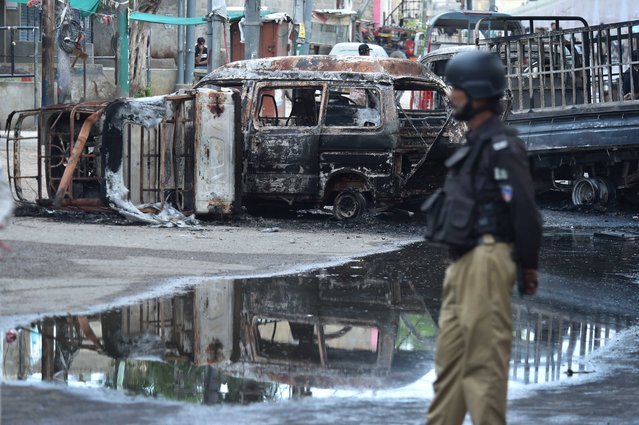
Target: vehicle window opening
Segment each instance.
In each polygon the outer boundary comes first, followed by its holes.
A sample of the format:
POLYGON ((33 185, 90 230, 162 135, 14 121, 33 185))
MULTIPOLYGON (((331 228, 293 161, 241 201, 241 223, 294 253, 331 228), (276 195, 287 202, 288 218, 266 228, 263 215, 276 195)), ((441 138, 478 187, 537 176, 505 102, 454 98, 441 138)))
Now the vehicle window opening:
POLYGON ((265 87, 259 90, 258 99, 258 125, 262 127, 286 127, 297 126, 310 127, 317 126, 319 122, 319 113, 321 102, 322 87, 265 87))
POLYGON ((286 320, 279 320, 260 318, 257 322, 258 349, 260 354, 267 357, 278 358, 285 358, 310 361, 314 363, 319 363, 320 359, 317 341, 315 325, 301 322, 294 322, 286 320))
POLYGON ((369 89, 358 87, 334 87, 329 90, 325 124, 326 126, 345 127, 379 127, 381 124, 381 108, 379 92, 374 89, 369 89))
POLYGON ((403 138, 410 139, 414 139, 418 144, 428 145, 424 136, 432 133, 437 134, 447 121, 450 114, 447 108, 447 102, 445 94, 433 88, 427 87, 416 87, 413 85, 404 83, 395 85, 395 94, 396 106, 398 113, 400 125, 400 134, 403 138))

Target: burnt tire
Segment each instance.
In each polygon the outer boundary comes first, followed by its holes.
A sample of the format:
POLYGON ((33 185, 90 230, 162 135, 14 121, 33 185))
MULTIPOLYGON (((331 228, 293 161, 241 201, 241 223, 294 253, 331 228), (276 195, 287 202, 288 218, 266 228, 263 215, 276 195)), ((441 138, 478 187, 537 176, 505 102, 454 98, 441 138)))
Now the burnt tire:
POLYGON ((616 188, 612 182, 604 178, 581 178, 574 184, 572 192, 572 201, 574 206, 586 205, 615 203, 616 199, 616 188))
POLYGON ((346 220, 353 219, 358 217, 367 210, 367 201, 364 195, 358 191, 349 189, 339 192, 335 198, 333 205, 333 215, 339 220, 346 220))

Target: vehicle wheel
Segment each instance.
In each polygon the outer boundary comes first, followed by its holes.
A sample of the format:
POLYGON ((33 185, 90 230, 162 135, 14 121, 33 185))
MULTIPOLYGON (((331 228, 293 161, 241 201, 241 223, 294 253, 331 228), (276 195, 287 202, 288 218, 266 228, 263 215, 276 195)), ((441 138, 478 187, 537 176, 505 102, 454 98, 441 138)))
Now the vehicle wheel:
POLYGON ((346 220, 355 218, 361 215, 367 208, 367 200, 361 192, 353 190, 343 190, 336 197, 333 206, 333 212, 336 218, 340 220, 346 220))
POLYGON ((58 36, 58 43, 61 49, 67 53, 72 53, 76 47, 76 43, 79 39, 79 36, 82 31, 81 23, 75 20, 70 20, 69 22, 63 23, 59 31, 58 36))
POLYGON ((598 202, 603 204, 613 202, 616 197, 616 189, 612 183, 603 178, 581 178, 574 184, 572 192, 572 201, 574 205, 591 205, 598 202))
POLYGON ((594 203, 597 199, 598 195, 598 185, 592 180, 588 178, 579 179, 574 185, 572 192, 572 200, 573 204, 577 206, 582 205, 590 205, 594 203))

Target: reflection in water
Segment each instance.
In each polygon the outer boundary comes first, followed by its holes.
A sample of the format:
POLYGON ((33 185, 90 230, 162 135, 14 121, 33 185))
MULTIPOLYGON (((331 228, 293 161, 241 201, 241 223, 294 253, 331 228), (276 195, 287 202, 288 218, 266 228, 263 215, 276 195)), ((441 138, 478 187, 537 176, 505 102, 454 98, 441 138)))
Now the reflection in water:
POLYGON ((601 317, 593 319, 577 317, 547 310, 537 307, 529 307, 515 304, 513 325, 514 331, 510 379, 523 383, 541 383, 559 380, 577 373, 588 373, 594 371, 587 369, 585 360, 587 355, 601 347, 619 331, 630 326, 633 322, 627 318, 601 317))
MULTIPOLYGON (((49 319, 23 330, 20 339, 42 340, 41 355, 20 363, 18 368, 6 367, 6 378, 29 379, 56 379, 74 385, 102 386, 124 390, 130 393, 203 403, 231 402, 242 403, 309 396, 314 388, 388 388, 407 384, 424 375, 431 368, 436 327, 420 294, 425 291, 424 285, 400 285, 398 280, 374 276, 385 273, 382 268, 366 267, 357 263, 339 268, 301 276, 213 283, 198 286, 186 293, 169 298, 159 298, 89 317, 77 316, 49 319)), ((21 358, 31 352, 30 345, 20 345, 15 356, 21 358)))
MULTIPOLYGON (((432 369, 441 280, 446 261, 440 251, 421 243, 395 253, 375 256, 337 267, 294 276, 260 279, 210 282, 170 298, 159 298, 95 315, 50 318, 21 330, 17 341, 4 347, 4 379, 35 379, 56 380, 78 386, 109 387, 130 393, 206 404, 254 402, 311 396, 322 389, 394 390, 418 381, 432 369)), ((596 286, 615 283, 613 290, 625 295, 628 283, 619 284, 619 275, 637 270, 620 270, 612 260, 601 260, 602 250, 631 261, 637 254, 632 246, 597 246, 589 239, 553 236, 545 241, 554 251, 545 250, 542 274, 545 294, 528 301, 515 297, 513 307, 513 349, 511 379, 523 383, 541 383, 565 378, 571 373, 590 372, 583 358, 635 320, 634 307, 625 307, 619 302, 604 312, 591 302, 596 286), (597 269, 579 271, 564 260, 576 255, 586 262, 596 257, 597 269)), ((628 306, 636 305, 635 290, 626 294, 628 306)))

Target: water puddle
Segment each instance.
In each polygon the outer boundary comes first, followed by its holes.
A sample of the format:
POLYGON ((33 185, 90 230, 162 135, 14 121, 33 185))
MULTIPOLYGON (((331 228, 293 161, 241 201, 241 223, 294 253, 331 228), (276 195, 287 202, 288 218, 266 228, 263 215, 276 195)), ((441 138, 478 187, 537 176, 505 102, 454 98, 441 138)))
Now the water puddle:
MULTIPOLYGON (((110 388, 126 393, 204 404, 257 402, 336 395, 338 391, 393 395, 422 382, 415 395, 429 391, 430 381, 423 378, 432 374, 442 278, 447 261, 444 251, 419 243, 396 252, 377 255, 339 266, 291 276, 211 282, 170 297, 152 299, 98 314, 54 317, 16 328, 15 341, 4 343, 3 380, 53 380, 80 387, 110 388)), ((587 361, 589 355, 604 346, 620 331, 636 323, 635 307, 639 299, 636 279, 639 250, 636 242, 600 241, 587 235, 557 234, 545 238, 541 274, 543 293, 531 300, 513 299, 513 351, 510 380, 523 384, 552 382, 595 370, 587 361)))

